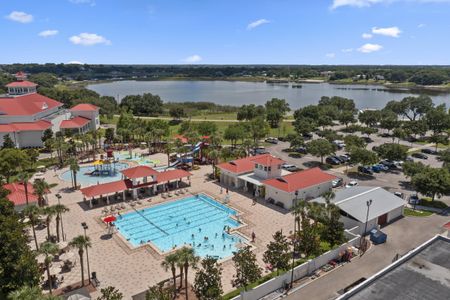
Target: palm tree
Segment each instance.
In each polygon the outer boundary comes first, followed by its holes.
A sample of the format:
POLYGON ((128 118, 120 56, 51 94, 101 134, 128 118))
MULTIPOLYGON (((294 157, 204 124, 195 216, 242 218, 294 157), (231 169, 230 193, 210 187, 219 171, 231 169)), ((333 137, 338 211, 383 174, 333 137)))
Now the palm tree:
POLYGON ((62 204, 57 204, 51 207, 55 208, 54 209, 56 214, 56 227, 57 237, 57 241, 60 242, 60 238, 59 229, 61 226, 62 232, 61 230, 62 234, 64 240, 64 233, 62 221, 62 214, 69 211, 69 208, 62 204))
POLYGON ((83 264, 84 251, 89 247, 91 247, 91 242, 89 236, 80 235, 73 238, 73 239, 69 244, 69 246, 78 249, 78 253, 80 258, 81 272, 81 276, 82 286, 84 286, 84 262, 83 264))
POLYGON ((49 242, 43 242, 40 247, 40 248, 39 252, 44 255, 45 255, 45 258, 44 263, 47 271, 47 275, 49 284, 49 291, 51 295, 52 293, 52 285, 50 271, 50 265, 53 260, 54 256, 58 253, 59 249, 57 245, 53 243, 49 242))
POLYGON ((47 229, 47 240, 50 241, 51 237, 50 226, 52 218, 56 215, 56 211, 54 206, 48 206, 41 209, 43 215, 46 215, 45 221, 47 229))
POLYGON ((28 181, 30 177, 29 173, 25 171, 24 171, 20 173, 19 172, 18 178, 19 176, 19 181, 21 181, 24 186, 25 195, 26 203, 27 207, 29 205, 29 201, 28 186, 28 181))
POLYGON ((186 247, 183 247, 178 251, 181 259, 184 265, 184 270, 185 290, 185 299, 188 300, 188 273, 189 267, 195 268, 199 260, 199 259, 196 255, 195 257, 195 253, 194 249, 186 247))
POLYGON ((178 288, 180 290, 182 289, 183 285, 184 267, 184 263, 182 255, 182 253, 180 253, 180 250, 178 250, 174 253, 177 255, 177 264, 176 262, 178 269, 179 267, 180 275, 180 284, 178 288))
POLYGON ((42 297, 42 292, 40 288, 36 286, 32 286, 32 287, 25 285, 23 287, 8 294, 8 300, 32 300, 41 299, 42 297))
POLYGON ((165 258, 164 261, 161 262, 161 266, 163 267, 166 272, 170 269, 172 273, 173 283, 174 295, 174 299, 176 295, 176 266, 178 259, 178 255, 175 253, 170 253, 172 254, 168 254, 165 258))
POLYGON ((77 189, 77 173, 80 169, 80 166, 79 166, 76 158, 71 158, 69 162, 70 170, 72 171, 73 177, 73 188, 76 189, 77 189))
POLYGON ((211 158, 212 163, 213 173, 213 178, 216 178, 216 166, 218 159, 220 156, 220 152, 218 150, 214 149, 210 151, 209 150, 208 156, 210 160, 211 158))
POLYGON ((46 195, 50 188, 47 182, 43 179, 36 179, 34 182, 33 187, 35 195, 38 197, 38 204, 39 206, 43 206, 44 202, 44 196, 46 195))
POLYGON ((174 150, 174 146, 171 140, 167 140, 165 145, 164 150, 167 156, 168 162, 168 167, 170 164, 170 155, 174 150))
POLYGON ((35 242, 36 250, 39 250, 39 247, 36 234, 35 227, 37 222, 38 222, 40 214, 40 210, 37 206, 33 205, 24 207, 23 214, 29 218, 35 242))

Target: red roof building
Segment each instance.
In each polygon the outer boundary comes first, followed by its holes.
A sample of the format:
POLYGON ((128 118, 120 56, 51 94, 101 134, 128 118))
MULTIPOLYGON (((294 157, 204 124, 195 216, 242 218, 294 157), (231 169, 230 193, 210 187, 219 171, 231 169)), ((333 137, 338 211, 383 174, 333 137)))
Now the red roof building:
POLYGON ((260 165, 269 167, 270 166, 274 166, 281 165, 286 162, 284 161, 271 155, 264 155, 261 157, 259 157, 252 160, 254 163, 260 165))
POLYGON ((14 97, 0 97, 0 116, 4 115, 15 116, 32 116, 45 111, 48 111, 54 108, 62 107, 64 105, 57 101, 42 95, 35 93, 29 94, 21 95, 14 97))
POLYGON ((253 156, 234 160, 217 165, 218 168, 223 169, 232 173, 237 174, 247 173, 253 171, 255 167, 255 162, 268 162, 270 157, 274 159, 277 159, 268 154, 260 154, 262 155, 253 156))
POLYGON ((96 111, 100 108, 92 104, 79 104, 77 105, 76 105, 69 110, 74 111, 96 111))
POLYGON ((67 120, 63 120, 60 125, 60 128, 63 129, 79 129, 85 126, 90 123, 91 120, 83 117, 74 117, 74 118, 67 120))
POLYGON ((274 178, 263 181, 266 186, 269 186, 285 192, 291 193, 295 191, 312 187, 324 183, 333 181, 336 177, 327 173, 323 172, 319 167, 314 168, 297 172, 283 176, 280 178, 274 178))
POLYGON ((41 121, 31 122, 22 122, 6 124, 0 124, 0 132, 11 132, 30 131, 42 131, 48 129, 52 127, 52 125, 49 121, 39 120, 41 121))
POLYGON ((146 166, 136 166, 138 167, 129 168, 121 171, 121 172, 126 178, 131 179, 135 179, 152 176, 159 174, 159 172, 150 167, 146 166))
POLYGON ((174 169, 176 170, 171 170, 160 172, 157 173, 156 178, 157 183, 164 183, 170 181, 179 179, 192 176, 192 174, 184 170, 180 169, 174 169))
POLYGON ((29 81, 23 80, 25 81, 20 81, 12 82, 7 84, 6 87, 10 88, 11 87, 35 87, 38 85, 34 83, 29 81))
MULTIPOLYGON (((9 193, 6 197, 9 200, 14 203, 15 206, 21 206, 26 204, 26 198, 25 187, 23 183, 19 182, 13 182, 15 183, 11 183, 3 185, 3 188, 10 192, 9 193)), ((28 183, 27 187, 28 193, 28 203, 30 204, 34 204, 38 202, 38 197, 34 194, 34 190, 32 184, 28 183)))

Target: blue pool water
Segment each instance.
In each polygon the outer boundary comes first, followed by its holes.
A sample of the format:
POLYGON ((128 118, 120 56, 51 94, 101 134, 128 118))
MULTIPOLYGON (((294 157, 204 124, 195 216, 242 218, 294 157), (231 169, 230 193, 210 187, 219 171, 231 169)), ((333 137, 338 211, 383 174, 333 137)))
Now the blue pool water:
POLYGON ((193 196, 151 207, 130 213, 125 214, 118 218, 114 223, 119 232, 135 247, 150 241, 159 248, 160 251, 165 252, 174 249, 172 248, 191 244, 198 256, 204 257, 208 255, 222 258, 231 256, 233 251, 237 251, 237 245, 242 242, 245 242, 241 236, 225 233, 224 227, 236 228, 240 224, 235 220, 230 218, 231 215, 236 215, 236 211, 225 206, 205 195, 199 195, 193 196))
POLYGON ((147 165, 153 167, 154 165, 159 163, 159 161, 157 160, 152 160, 145 157, 143 157, 139 156, 139 153, 136 157, 136 153, 132 153, 134 157, 130 158, 129 151, 124 151, 126 152, 121 151, 123 152, 115 153, 114 152, 114 156, 116 160, 123 160, 132 161, 137 163, 141 165, 147 165))
MULTIPOLYGON (((122 173, 119 171, 129 168, 128 164, 124 163, 115 163, 116 171, 117 171, 114 175, 110 176, 94 176, 84 174, 89 173, 95 170, 94 166, 86 166, 80 167, 80 171, 77 174, 77 183, 81 184, 82 187, 93 185, 99 183, 105 183, 115 181, 122 179, 122 173)), ((61 174, 60 178, 66 181, 72 181, 71 173, 73 173, 69 170, 61 174)))

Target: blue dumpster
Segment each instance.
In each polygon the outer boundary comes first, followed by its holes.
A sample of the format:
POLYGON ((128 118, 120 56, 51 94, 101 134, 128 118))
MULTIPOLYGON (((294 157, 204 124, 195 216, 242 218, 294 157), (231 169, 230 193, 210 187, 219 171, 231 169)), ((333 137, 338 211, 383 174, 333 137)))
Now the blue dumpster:
POLYGON ((387 239, 387 235, 379 230, 375 229, 372 229, 370 232, 370 240, 375 244, 380 244, 385 243, 387 239))

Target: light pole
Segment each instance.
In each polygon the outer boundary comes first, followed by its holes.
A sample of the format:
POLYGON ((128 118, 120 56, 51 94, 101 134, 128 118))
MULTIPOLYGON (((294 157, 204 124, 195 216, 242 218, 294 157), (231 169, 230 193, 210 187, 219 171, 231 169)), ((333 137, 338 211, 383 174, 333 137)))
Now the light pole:
MULTIPOLYGON (((62 235, 63 241, 65 241, 65 237, 63 223, 62 214, 60 214, 60 218, 61 224, 62 235)), ((60 205, 60 199, 63 197, 58 193, 54 196, 56 196, 58 201, 58 205, 60 205)))
MULTIPOLYGON (((91 284, 91 279, 90 266, 89 261, 88 248, 86 244, 85 251, 86 249, 87 264, 88 272, 88 276, 89 284, 91 284)), ((88 229, 88 225, 84 222, 81 223, 81 224, 84 230, 84 234, 85 238, 87 237, 86 234, 86 230, 88 229)))
MULTIPOLYGON (((363 247, 362 244, 363 238, 365 235, 367 230, 367 226, 369 215, 369 213, 370 207, 372 203, 372 199, 366 201, 367 209, 366 219, 364 231, 361 235, 360 242, 360 249, 362 250, 363 247)), ((363 255, 363 251, 362 251, 361 252, 361 256, 363 255)))
MULTIPOLYGON (((292 288, 293 287, 294 275, 294 271, 295 255, 296 237, 296 227, 297 215, 294 209, 294 225, 293 244, 292 260, 291 271, 291 277, 290 286, 288 287, 292 288)), ((298 199, 298 191, 295 191, 295 199, 294 208, 297 204, 298 199)))

